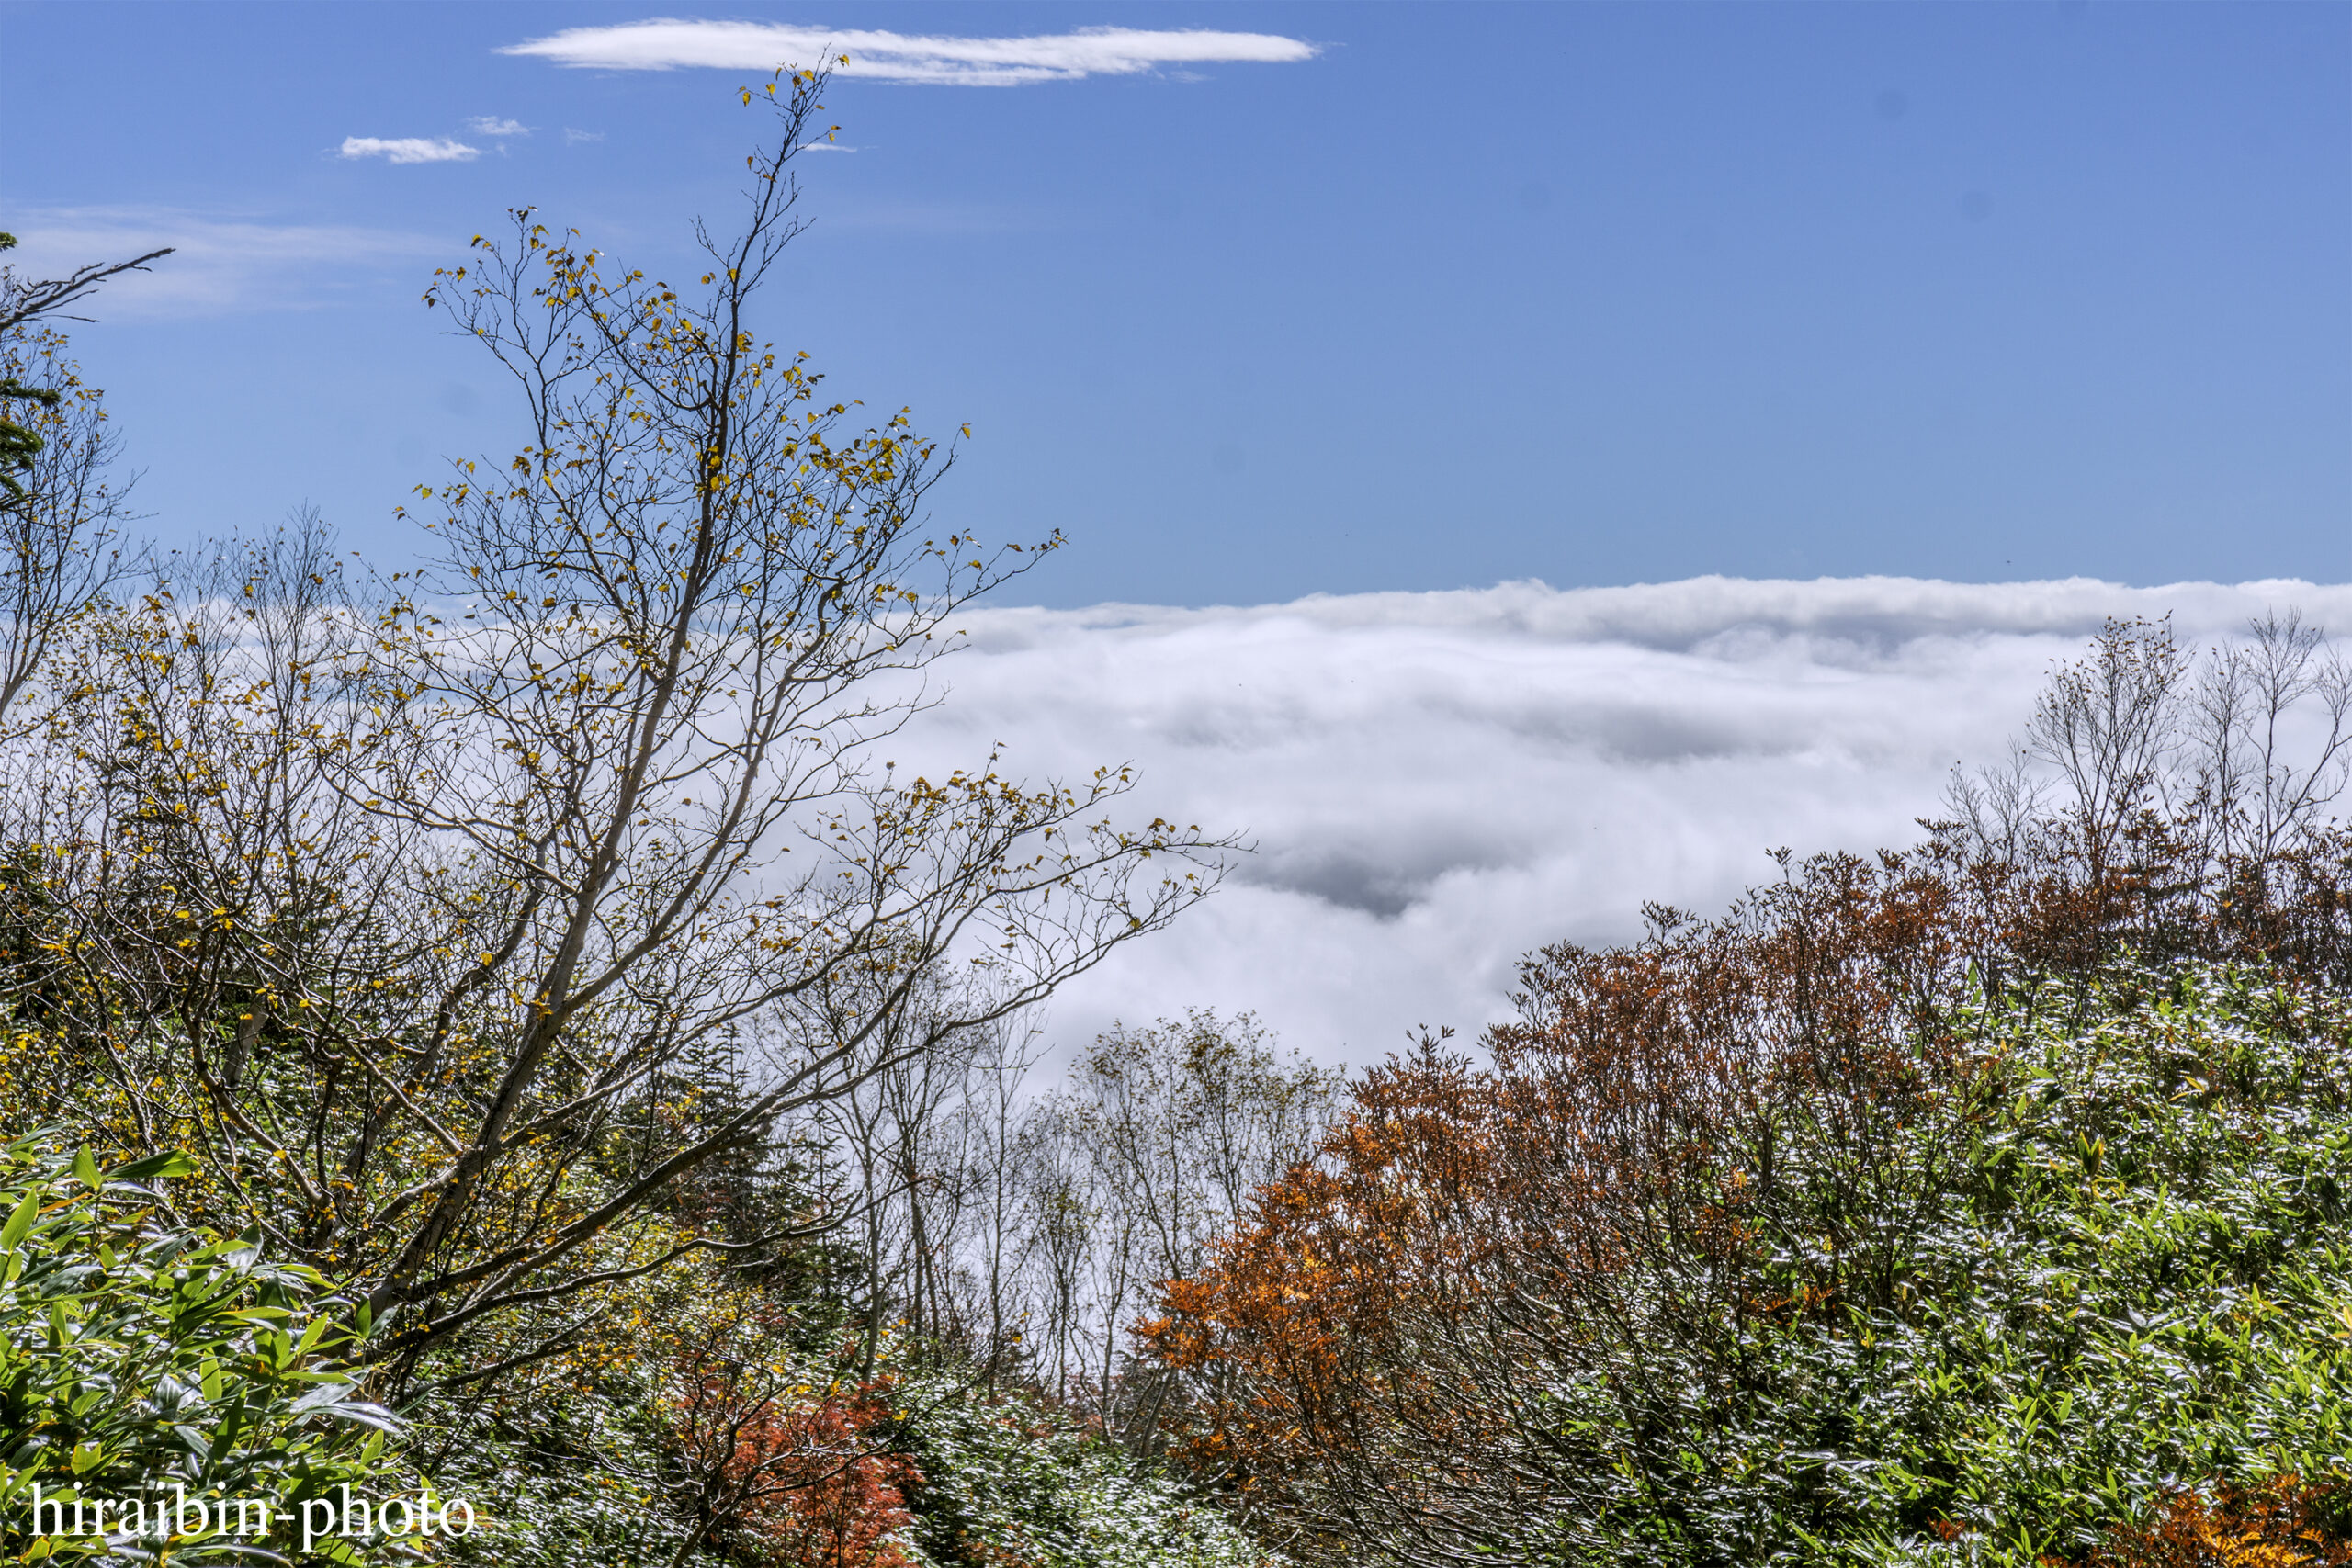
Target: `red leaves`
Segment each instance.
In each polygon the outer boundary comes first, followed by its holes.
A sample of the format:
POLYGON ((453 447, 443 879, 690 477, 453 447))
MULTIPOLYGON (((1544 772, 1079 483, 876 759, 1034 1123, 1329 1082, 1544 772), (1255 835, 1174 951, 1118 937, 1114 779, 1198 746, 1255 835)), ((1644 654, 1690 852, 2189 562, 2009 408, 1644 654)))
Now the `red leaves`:
POLYGON ((910 1459, 889 1450, 891 1380, 886 1377, 854 1385, 807 1368, 735 1362, 719 1346, 700 1343, 683 1348, 677 1361, 683 1393, 672 1400, 671 1431, 683 1482, 706 1531, 770 1568, 911 1568, 902 1539, 912 1519, 903 1494, 923 1479, 910 1459))
POLYGON ((870 1429, 888 1420, 885 1389, 872 1384, 853 1398, 828 1397, 815 1405, 786 1411, 771 1405, 748 1421, 724 1472, 730 1482, 748 1484, 755 1495, 740 1521, 742 1531, 764 1543, 766 1561, 797 1568, 906 1568, 911 1562, 897 1539, 911 1522, 902 1492, 922 1479, 910 1460, 879 1450, 870 1429))

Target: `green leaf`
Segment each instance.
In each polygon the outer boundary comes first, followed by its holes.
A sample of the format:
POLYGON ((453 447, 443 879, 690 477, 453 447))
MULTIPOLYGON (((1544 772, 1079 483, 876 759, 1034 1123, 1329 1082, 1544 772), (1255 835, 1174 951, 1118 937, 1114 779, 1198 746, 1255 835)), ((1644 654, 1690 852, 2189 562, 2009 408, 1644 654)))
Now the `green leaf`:
POLYGON ((186 1152, 175 1150, 150 1156, 118 1168, 109 1174, 112 1179, 137 1181, 164 1178, 180 1178, 197 1174, 199 1168, 194 1157, 186 1152))
POLYGON ((333 1405, 345 1398, 350 1391, 350 1384, 338 1380, 322 1384, 307 1391, 295 1401, 291 1408, 295 1414, 307 1414, 333 1405))
POLYGON ((40 1207, 38 1192, 28 1194, 11 1213, 5 1224, 0 1226, 0 1250, 12 1250, 21 1244, 29 1233, 38 1215, 40 1207))
POLYGON ((73 1163, 73 1174, 87 1187, 95 1190, 102 1185, 102 1179, 89 1148, 85 1144, 78 1152, 73 1163))

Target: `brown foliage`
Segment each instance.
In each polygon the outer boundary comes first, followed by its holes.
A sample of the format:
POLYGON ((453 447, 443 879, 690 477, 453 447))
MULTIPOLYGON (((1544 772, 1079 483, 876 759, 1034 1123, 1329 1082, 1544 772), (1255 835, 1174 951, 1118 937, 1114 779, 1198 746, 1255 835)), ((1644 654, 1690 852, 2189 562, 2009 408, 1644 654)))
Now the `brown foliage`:
POLYGON ((1743 1327, 1758 1315, 1825 1311, 1849 1296, 1884 1302, 1896 1287, 1885 1238, 1936 1194, 1936 1173, 1894 1159, 1893 1131, 1927 1087, 1920 1066, 1940 1050, 1926 1007, 1958 969, 1944 886, 1901 859, 1835 857, 1806 863, 1721 922, 1702 927, 1658 909, 1653 940, 1623 951, 1552 947, 1525 966, 1521 1020, 1489 1032, 1490 1070, 1433 1041, 1365 1078, 1351 1113, 1311 1163, 1260 1192, 1252 1224, 1228 1240, 1209 1269, 1169 1287, 1166 1315, 1145 1329, 1157 1352, 1182 1368, 1226 1364, 1237 1393, 1203 1415, 1191 1451, 1304 1526, 1391 1540, 1498 1544, 1566 1474, 1630 1466, 1668 1518, 1679 1506, 1666 1476, 1688 1441, 1689 1377, 1718 1412, 1763 1393, 1745 1366, 1743 1327), (1610 1387, 1627 1406, 1630 1446, 1564 1425, 1542 1391, 1575 1382, 1610 1387), (1820 1238, 1793 1266, 1794 1291, 1758 1289, 1758 1237, 1794 1230, 1820 1238))

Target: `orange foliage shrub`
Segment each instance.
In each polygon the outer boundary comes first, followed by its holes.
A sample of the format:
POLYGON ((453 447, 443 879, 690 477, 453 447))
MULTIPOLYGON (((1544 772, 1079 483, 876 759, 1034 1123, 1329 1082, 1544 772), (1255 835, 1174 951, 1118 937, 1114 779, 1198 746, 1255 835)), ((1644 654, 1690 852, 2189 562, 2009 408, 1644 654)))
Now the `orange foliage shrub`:
POLYGON ((2091 1559, 2089 1568, 2345 1568, 2352 1563, 2352 1540, 2327 1518, 2328 1498, 2306 1490, 2292 1477, 2282 1477, 2256 1489, 2219 1486, 2212 1501, 2188 1492, 2167 1498, 2153 1520, 2119 1529, 2091 1559))

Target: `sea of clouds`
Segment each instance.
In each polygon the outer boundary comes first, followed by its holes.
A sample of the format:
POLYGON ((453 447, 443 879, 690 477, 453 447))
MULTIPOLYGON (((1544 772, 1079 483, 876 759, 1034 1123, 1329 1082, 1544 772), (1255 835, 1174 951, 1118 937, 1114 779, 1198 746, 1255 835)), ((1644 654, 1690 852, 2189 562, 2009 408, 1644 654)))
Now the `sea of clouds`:
POLYGON ((2251 617, 2277 608, 2352 631, 2352 587, 2282 581, 2132 588, 2089 580, 1984 585, 1887 578, 1778 581, 1704 578, 1667 584, 1563 591, 1521 581, 1478 591, 1326 596, 1249 608, 984 609, 958 619, 971 648, 935 669, 952 691, 889 749, 900 768, 944 769, 1004 745, 1003 771, 1033 780, 1132 762, 1142 810, 1252 840, 1223 888, 1166 932, 1133 943, 1055 998, 1048 1032, 1063 1053, 1118 1019, 1137 1023, 1197 1007, 1255 1011, 1289 1044, 1322 1060, 1367 1064, 1401 1046, 1415 1026, 1450 1024, 1466 1035, 1504 1014, 1520 956, 1549 941, 1612 942, 1637 936, 1645 899, 1710 914, 1771 871, 1767 851, 1866 850, 1913 843, 1954 767, 2001 759, 2053 662, 2076 657, 2108 616, 2167 616, 2183 643, 2199 647, 2240 636, 2251 617))

